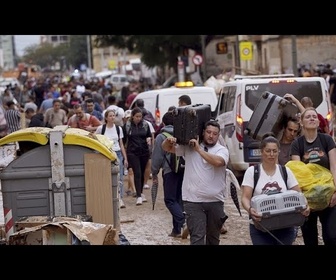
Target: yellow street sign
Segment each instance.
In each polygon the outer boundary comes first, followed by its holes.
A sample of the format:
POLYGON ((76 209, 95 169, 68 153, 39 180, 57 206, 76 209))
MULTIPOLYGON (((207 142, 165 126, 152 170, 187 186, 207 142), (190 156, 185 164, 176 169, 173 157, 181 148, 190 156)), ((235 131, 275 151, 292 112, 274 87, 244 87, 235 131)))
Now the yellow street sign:
POLYGON ((253 55, 252 50, 252 42, 240 42, 240 46, 239 44, 240 50, 240 56, 241 60, 252 60, 253 55))
POLYGON ((116 61, 112 59, 108 61, 108 68, 112 70, 116 68, 116 61))

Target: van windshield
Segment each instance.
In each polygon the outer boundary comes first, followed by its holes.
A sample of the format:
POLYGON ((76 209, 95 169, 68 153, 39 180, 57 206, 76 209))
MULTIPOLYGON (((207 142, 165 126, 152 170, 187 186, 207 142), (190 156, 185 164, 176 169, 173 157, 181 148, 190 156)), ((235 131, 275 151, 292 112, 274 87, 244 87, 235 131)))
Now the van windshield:
POLYGON ((323 96, 322 87, 320 81, 306 81, 294 82, 281 81, 278 83, 261 83, 257 84, 255 83, 251 84, 247 84, 245 88, 245 102, 248 107, 253 111, 259 99, 263 92, 267 91, 282 97, 287 93, 291 93, 299 100, 306 96, 311 98, 313 102, 315 108, 321 104, 323 100, 323 96))

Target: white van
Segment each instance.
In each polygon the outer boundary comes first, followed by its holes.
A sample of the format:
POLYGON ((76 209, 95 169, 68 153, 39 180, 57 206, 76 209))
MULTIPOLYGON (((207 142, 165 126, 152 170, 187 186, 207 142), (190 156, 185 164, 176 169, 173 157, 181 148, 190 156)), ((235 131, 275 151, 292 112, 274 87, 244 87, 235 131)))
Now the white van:
POLYGON ((291 93, 299 100, 306 96, 311 98, 317 111, 325 117, 329 124, 330 131, 333 131, 332 120, 332 111, 326 82, 324 78, 320 77, 295 77, 292 75, 266 75, 262 76, 238 76, 235 80, 225 83, 219 96, 217 111, 217 119, 221 128, 221 133, 224 138, 229 150, 230 156, 230 161, 229 166, 238 178, 242 177, 245 171, 250 165, 260 161, 260 155, 259 142, 244 134, 245 129, 257 102, 263 92, 267 91, 282 96, 287 93, 291 93))
POLYGON ((123 74, 114 74, 109 78, 109 82, 111 82, 113 86, 114 86, 116 90, 121 90, 122 87, 129 85, 129 84, 133 79, 133 77, 129 75, 123 74))
POLYGON ((216 108, 218 101, 214 88, 210 87, 200 86, 188 86, 184 87, 174 87, 158 89, 143 92, 138 94, 133 101, 129 109, 133 109, 135 101, 139 99, 144 99, 144 107, 152 113, 155 118, 157 126, 161 124, 163 115, 168 111, 169 106, 174 106, 178 107, 178 98, 182 95, 187 95, 191 97, 192 105, 197 104, 210 104, 211 110, 215 117, 216 108))

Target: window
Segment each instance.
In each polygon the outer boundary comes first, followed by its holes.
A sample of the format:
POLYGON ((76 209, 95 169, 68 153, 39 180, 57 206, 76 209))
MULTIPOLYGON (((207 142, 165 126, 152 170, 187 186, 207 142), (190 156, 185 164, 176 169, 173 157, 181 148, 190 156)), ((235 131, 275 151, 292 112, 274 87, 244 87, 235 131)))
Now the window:
POLYGON ((227 112, 232 111, 234 107, 235 101, 236 86, 231 86, 229 87, 224 87, 222 96, 222 100, 220 106, 220 114, 227 112))
POLYGON ((63 42, 67 42, 68 40, 68 36, 66 35, 61 35, 60 37, 60 41, 63 42))
POLYGON ((323 96, 322 87, 319 81, 293 82, 287 83, 289 82, 283 81, 285 82, 275 83, 246 84, 245 89, 245 102, 248 107, 253 111, 259 99, 263 92, 268 91, 274 94, 278 95, 282 97, 286 93, 290 93, 294 95, 299 101, 306 96, 311 98, 313 102, 315 108, 321 104, 323 100, 323 96))

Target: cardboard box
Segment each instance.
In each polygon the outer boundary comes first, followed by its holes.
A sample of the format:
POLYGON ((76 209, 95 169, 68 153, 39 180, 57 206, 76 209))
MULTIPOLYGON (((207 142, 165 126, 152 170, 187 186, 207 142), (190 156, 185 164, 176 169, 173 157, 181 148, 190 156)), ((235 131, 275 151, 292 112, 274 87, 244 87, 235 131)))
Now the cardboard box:
POLYGON ((11 234, 8 241, 9 245, 118 245, 118 237, 116 229, 113 228, 112 225, 100 224, 89 222, 84 222, 75 218, 63 217, 54 217, 49 223, 44 221, 49 219, 44 216, 39 217, 31 217, 24 221, 16 222, 16 228, 22 229, 12 234, 11 234))

